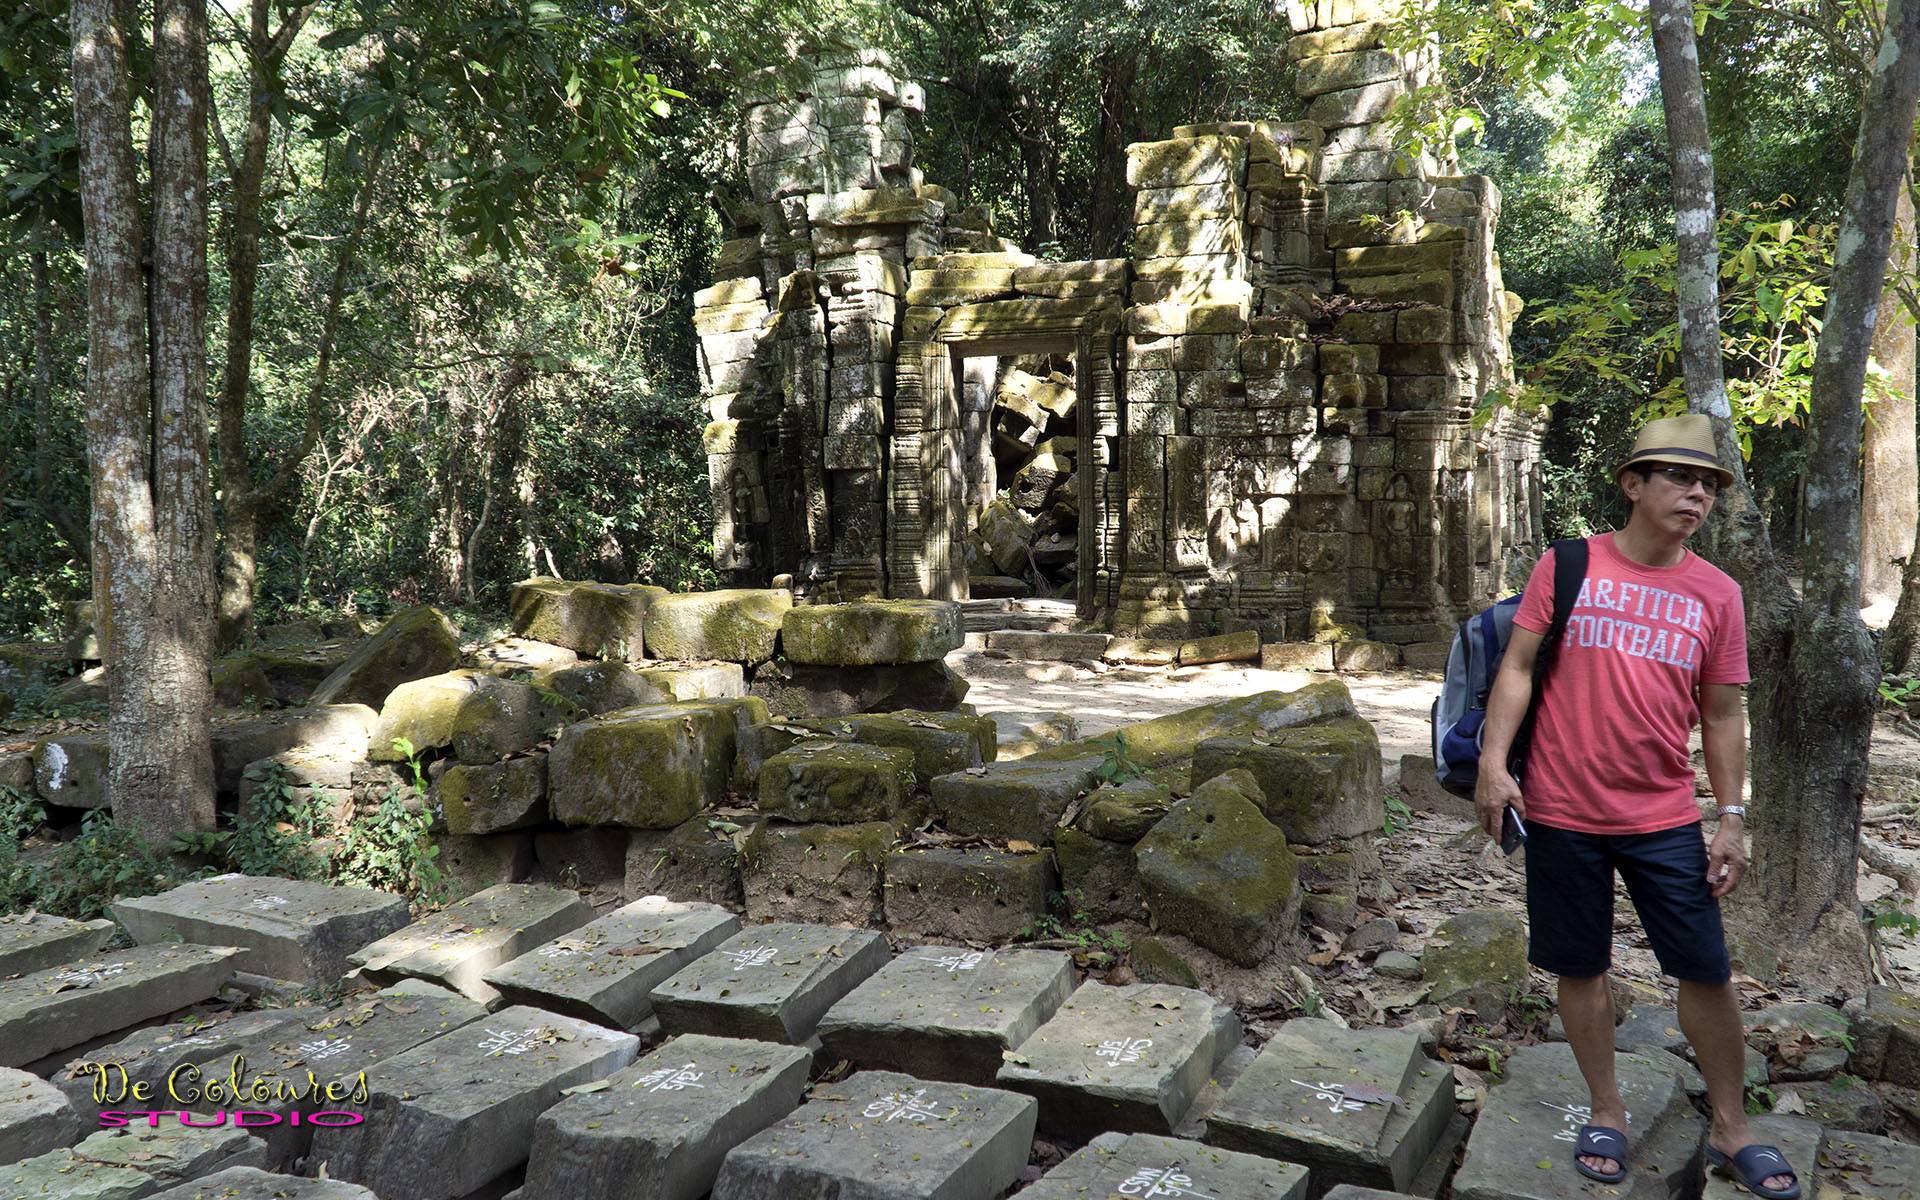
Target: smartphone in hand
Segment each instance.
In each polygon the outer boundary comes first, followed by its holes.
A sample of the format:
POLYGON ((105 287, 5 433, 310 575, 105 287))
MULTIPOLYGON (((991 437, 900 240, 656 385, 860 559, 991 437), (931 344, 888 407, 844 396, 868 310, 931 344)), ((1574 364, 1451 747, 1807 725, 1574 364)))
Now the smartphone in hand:
POLYGON ((1510 804, 1504 810, 1500 845, 1504 853, 1510 856, 1525 843, 1527 836, 1525 826, 1510 804))

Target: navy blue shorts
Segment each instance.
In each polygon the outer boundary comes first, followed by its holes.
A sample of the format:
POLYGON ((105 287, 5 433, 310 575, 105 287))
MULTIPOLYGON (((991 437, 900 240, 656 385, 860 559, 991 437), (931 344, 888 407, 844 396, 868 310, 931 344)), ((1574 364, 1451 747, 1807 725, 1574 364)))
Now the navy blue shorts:
POLYGON ((1606 973, 1611 965, 1615 870, 1624 881, 1663 972, 1681 980, 1715 985, 1732 978, 1719 905, 1706 878, 1708 856, 1698 822, 1669 830, 1637 835, 1598 835, 1565 830, 1529 821, 1525 854, 1530 934, 1529 960, 1545 972, 1583 979, 1606 973))

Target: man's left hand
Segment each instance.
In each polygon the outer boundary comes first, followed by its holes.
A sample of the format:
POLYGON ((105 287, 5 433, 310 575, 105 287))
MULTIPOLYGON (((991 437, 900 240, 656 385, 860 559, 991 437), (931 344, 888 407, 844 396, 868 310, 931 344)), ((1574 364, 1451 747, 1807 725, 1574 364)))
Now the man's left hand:
POLYGON ((1744 832, 1738 821, 1723 819, 1709 847, 1709 863, 1707 874, 1712 896, 1717 899, 1730 893, 1739 885, 1750 863, 1745 849, 1744 832))

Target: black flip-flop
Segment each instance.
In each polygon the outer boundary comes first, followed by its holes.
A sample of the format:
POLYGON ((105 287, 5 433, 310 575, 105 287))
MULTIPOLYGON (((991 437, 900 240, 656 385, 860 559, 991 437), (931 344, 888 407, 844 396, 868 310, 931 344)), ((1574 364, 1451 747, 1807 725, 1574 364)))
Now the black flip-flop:
POLYGON ((1798 1200, 1802 1192, 1797 1176, 1783 1154, 1774 1146, 1755 1144, 1742 1149, 1729 1156, 1708 1144, 1706 1154, 1710 1165, 1735 1178, 1741 1186, 1762 1200, 1798 1200), (1765 1186, 1763 1181, 1778 1174, 1792 1177, 1794 1181, 1788 1188, 1772 1188, 1765 1186))
POLYGON ((1575 1147, 1575 1166, 1582 1175, 1605 1184, 1618 1184, 1626 1179, 1625 1157, 1628 1143, 1625 1134, 1611 1126, 1581 1125, 1575 1147), (1579 1156, 1591 1156, 1611 1159, 1620 1165, 1611 1174, 1588 1166, 1579 1156))

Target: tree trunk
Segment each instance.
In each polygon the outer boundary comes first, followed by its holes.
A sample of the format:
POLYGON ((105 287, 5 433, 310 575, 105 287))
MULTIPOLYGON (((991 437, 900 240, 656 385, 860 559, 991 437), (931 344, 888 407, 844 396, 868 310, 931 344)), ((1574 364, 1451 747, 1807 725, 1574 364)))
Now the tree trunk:
POLYGON ((214 798, 210 741, 210 516, 205 387, 207 57, 205 7, 190 0, 157 0, 155 15, 155 96, 152 145, 154 227, 151 350, 141 264, 140 204, 131 134, 126 35, 117 0, 76 0, 71 15, 76 126, 79 137, 88 270, 89 367, 87 424, 93 507, 95 622, 109 683, 108 798, 117 818, 158 842, 177 832, 213 828, 214 798))
POLYGON ((1044 253, 1044 247, 1057 245, 1059 240, 1059 205, 1058 188, 1061 157, 1052 126, 1052 115, 1035 101, 1035 92, 1015 81, 1010 87, 1011 101, 1009 124, 1021 148, 1025 190, 1029 208, 1025 246, 1033 253, 1044 253))
POLYGON ((1112 49, 1100 56, 1095 65, 1100 82, 1100 109, 1095 165, 1089 220, 1089 258, 1119 257, 1133 229, 1133 190, 1126 181, 1127 145, 1140 140, 1138 112, 1134 97, 1138 60, 1134 53, 1112 49))
MULTIPOLYGON (((1915 374, 1916 328, 1895 286, 1889 286, 1883 293, 1874 330, 1872 359, 1888 375, 1889 395, 1869 401, 1862 449, 1864 466, 1861 544, 1862 590, 1869 604, 1896 599, 1902 591, 1901 561, 1910 556, 1920 515, 1920 470, 1916 470, 1915 374)), ((1902 186, 1898 196, 1893 270, 1903 273, 1912 269, 1915 245, 1914 208, 1910 191, 1902 186)))

